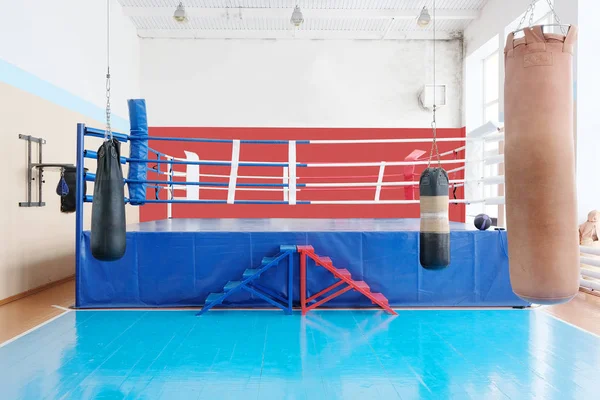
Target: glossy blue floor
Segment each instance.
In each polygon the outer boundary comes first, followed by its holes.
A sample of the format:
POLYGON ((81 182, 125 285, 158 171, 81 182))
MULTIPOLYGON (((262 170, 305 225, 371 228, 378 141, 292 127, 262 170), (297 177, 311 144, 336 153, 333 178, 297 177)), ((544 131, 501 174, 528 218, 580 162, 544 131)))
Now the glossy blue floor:
POLYGON ((289 316, 273 311, 215 311, 197 318, 194 311, 70 311, 36 330, 0 347, 0 386, 2 399, 168 399, 451 399, 555 399, 596 398, 598 373, 600 369, 600 338, 573 327, 543 312, 532 310, 400 310, 399 316, 393 317, 378 311, 316 311, 303 318, 298 314, 289 316))

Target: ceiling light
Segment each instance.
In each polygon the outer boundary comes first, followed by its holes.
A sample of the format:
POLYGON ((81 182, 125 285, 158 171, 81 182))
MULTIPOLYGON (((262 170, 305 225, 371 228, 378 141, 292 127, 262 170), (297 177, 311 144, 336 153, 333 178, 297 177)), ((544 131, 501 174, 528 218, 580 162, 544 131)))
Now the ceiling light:
POLYGON ((291 23, 297 27, 299 27, 304 21, 303 15, 299 7, 300 6, 296 6, 292 14, 291 19, 291 23))
POLYGON ((428 26, 431 20, 431 17, 425 5, 418 17, 417 22, 418 25, 422 27, 428 26))
POLYGON ((175 11, 173 17, 177 22, 183 22, 187 21, 187 17, 183 3, 184 2, 180 2, 175 11))

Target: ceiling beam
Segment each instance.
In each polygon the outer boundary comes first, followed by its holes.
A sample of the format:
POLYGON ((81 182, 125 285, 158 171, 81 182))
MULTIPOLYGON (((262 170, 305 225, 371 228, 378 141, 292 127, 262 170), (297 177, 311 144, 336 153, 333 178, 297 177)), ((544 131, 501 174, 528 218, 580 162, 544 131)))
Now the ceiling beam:
MULTIPOLYGON (((198 39, 301 39, 324 40, 382 40, 382 31, 331 31, 279 30, 175 30, 137 29, 138 36, 142 38, 198 39)), ((414 31, 389 31, 385 36, 384 40, 432 40, 432 32, 414 31)), ((454 37, 451 33, 445 32, 438 32, 435 39, 442 40, 454 39, 454 37)))
MULTIPOLYGON (((351 9, 301 9, 305 18, 357 18, 380 19, 416 19, 420 13, 420 9, 403 10, 351 9)), ((291 18, 292 9, 282 8, 210 8, 186 7, 186 13, 191 18, 200 18, 204 17, 223 18, 228 15, 232 18, 239 18, 240 14, 244 18, 291 18)), ((175 10, 171 7, 122 7, 123 14, 130 17, 158 17, 165 16, 172 17, 175 10)), ((479 17, 479 11, 473 10, 447 10, 441 9, 436 11, 436 19, 443 20, 472 20, 479 17)))

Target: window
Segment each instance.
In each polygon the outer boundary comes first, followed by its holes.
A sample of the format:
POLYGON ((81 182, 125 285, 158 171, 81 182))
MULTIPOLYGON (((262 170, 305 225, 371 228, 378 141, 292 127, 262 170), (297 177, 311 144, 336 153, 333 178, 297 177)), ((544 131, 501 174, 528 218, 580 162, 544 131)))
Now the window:
MULTIPOLYGON (((473 130, 490 121, 499 122, 501 113, 500 99, 502 82, 501 67, 503 49, 501 35, 496 35, 466 57, 465 115, 467 131, 473 130)), ((479 143, 473 143, 467 142, 467 160, 465 178, 473 183, 465 186, 465 198, 472 199, 481 199, 499 196, 498 186, 479 180, 498 175, 498 165, 484 165, 483 160, 487 156, 498 154, 499 147, 497 142, 479 143)), ((466 206, 467 220, 471 220, 475 215, 484 212, 493 218, 499 217, 499 207, 495 205, 487 205, 480 203, 473 203, 466 206)))
POLYGON ((554 19, 552 13, 549 13, 534 23, 533 25, 548 25, 556 23, 554 21, 554 19))
POLYGON ((499 117, 499 51, 496 51, 483 60, 483 118, 484 122, 493 121, 497 122, 499 117))
MULTIPOLYGON (((499 118, 499 88, 500 84, 499 57, 500 51, 496 50, 482 60, 483 67, 483 71, 482 75, 483 79, 482 85, 483 91, 482 97, 483 101, 483 119, 484 123, 489 121, 498 122, 499 118)), ((484 143, 484 159, 498 154, 498 142, 484 143)), ((484 198, 490 198, 498 196, 498 185, 484 183, 484 198)), ((483 177, 489 177, 497 176, 499 171, 497 164, 493 164, 484 166, 483 177)), ((499 209, 497 205, 485 205, 485 211, 491 218, 498 218, 499 209)))

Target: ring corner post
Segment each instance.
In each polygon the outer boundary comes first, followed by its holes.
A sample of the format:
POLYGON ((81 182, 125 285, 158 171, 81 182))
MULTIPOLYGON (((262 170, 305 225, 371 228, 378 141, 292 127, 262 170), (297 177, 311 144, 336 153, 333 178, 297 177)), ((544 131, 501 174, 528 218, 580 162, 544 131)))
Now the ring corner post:
POLYGON ((307 311, 306 292, 306 253, 299 249, 300 265, 300 294, 301 312, 302 316, 306 315, 307 311))
POLYGON ((289 251, 288 280, 288 311, 290 315, 293 314, 293 286, 294 264, 296 251, 289 251))
POLYGON ((76 170, 76 205, 75 210, 76 214, 75 241, 75 274, 76 296, 75 304, 76 308, 80 308, 79 295, 79 280, 82 262, 83 240, 83 216, 84 194, 83 190, 84 180, 84 148, 85 124, 81 123, 77 123, 77 139, 76 170))
POLYGON ((148 155, 148 130, 146 104, 144 99, 130 99, 127 101, 129 110, 130 132, 129 138, 130 142, 130 159, 146 160, 146 162, 140 162, 134 163, 130 162, 128 172, 127 179, 137 183, 127 182, 129 193, 130 204, 140 206, 144 204, 146 200, 147 185, 144 183, 147 179, 148 155))

